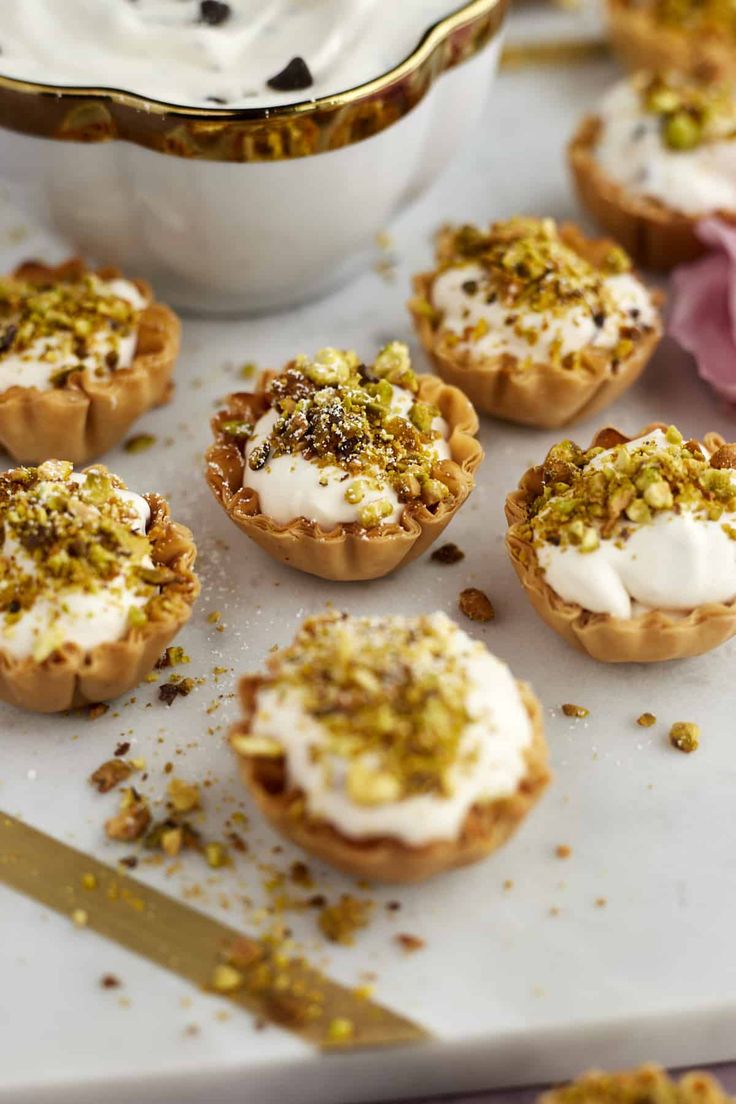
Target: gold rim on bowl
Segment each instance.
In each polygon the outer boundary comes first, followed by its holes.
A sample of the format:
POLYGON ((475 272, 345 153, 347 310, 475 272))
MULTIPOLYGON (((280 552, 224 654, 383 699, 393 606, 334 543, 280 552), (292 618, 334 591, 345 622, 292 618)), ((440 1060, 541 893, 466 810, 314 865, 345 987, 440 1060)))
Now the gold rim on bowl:
POLYGON ((390 127, 416 107, 442 73, 474 57, 498 35, 510 0, 472 0, 432 26, 422 37, 414 51, 395 67, 373 80, 339 94, 271 108, 196 108, 174 105, 122 90, 42 84, 0 75, 0 127, 25 134, 58 140, 83 142, 126 141, 169 155, 195 159, 234 162, 283 161, 330 151, 362 141, 390 127))

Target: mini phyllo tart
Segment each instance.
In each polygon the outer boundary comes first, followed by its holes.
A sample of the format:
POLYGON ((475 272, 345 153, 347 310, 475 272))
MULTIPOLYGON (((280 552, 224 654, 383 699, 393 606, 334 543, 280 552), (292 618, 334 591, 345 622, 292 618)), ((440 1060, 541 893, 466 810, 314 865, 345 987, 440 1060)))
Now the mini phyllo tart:
POLYGON ((0 474, 0 699, 31 710, 51 713, 113 698, 135 686, 152 669, 161 652, 188 619, 199 587, 192 569, 197 552, 187 529, 171 520, 166 502, 155 494, 141 496, 127 490, 123 482, 100 465, 75 474, 71 463, 51 460, 36 468, 20 468, 0 474))
POLYGON ((507 667, 441 613, 417 618, 355 618, 331 612, 304 621, 292 645, 269 658, 267 675, 243 678, 239 689, 245 717, 230 736, 243 778, 267 819, 276 829, 309 852, 351 874, 391 882, 417 882, 450 868, 476 861, 504 843, 540 796, 549 778, 540 706, 528 686, 516 682, 507 667))
POLYGON ((303 355, 290 362, 280 374, 265 374, 255 392, 232 394, 212 424, 216 442, 207 453, 207 480, 214 494, 235 524, 275 558, 308 573, 335 580, 362 580, 380 577, 420 555, 437 538, 471 492, 483 452, 474 436, 479 425, 472 405, 461 392, 434 377, 414 375, 406 346, 394 341, 380 352, 373 364, 363 364, 355 353, 326 347, 312 358, 303 355))
POLYGON ((0 446, 18 461, 40 462, 49 456, 61 455, 79 464, 114 446, 144 411, 169 399, 171 378, 179 347, 180 322, 169 308, 153 300, 150 287, 144 281, 124 279, 115 268, 90 271, 76 259, 52 268, 32 261, 20 266, 11 276, 0 278, 0 446))
POLYGON ((646 268, 665 269, 698 256, 705 248, 695 232, 700 219, 716 215, 730 222, 736 221, 736 98, 733 85, 707 85, 690 78, 639 73, 615 85, 601 102, 595 114, 584 118, 569 147, 570 163, 581 200, 597 220, 646 268))
POLYGON ((516 218, 492 224, 486 232, 469 225, 439 232, 436 270, 415 277, 416 296, 409 305, 421 341, 440 377, 462 389, 480 411, 515 422, 555 428, 606 406, 636 380, 660 339, 659 294, 646 288, 631 270, 629 259, 614 242, 589 240, 573 225, 558 226, 553 219, 516 218))
POLYGON ((633 440, 613 429, 600 430, 587 452, 569 440, 553 447, 542 465, 528 470, 507 501, 507 544, 514 567, 532 603, 543 619, 570 643, 599 660, 649 662, 698 655, 718 646, 736 633, 736 445, 726 445, 717 434, 707 434, 703 442, 685 440, 676 428, 652 424, 633 440))
POLYGON ((703 80, 736 79, 736 14, 732 0, 607 0, 607 19, 613 48, 627 67, 634 69, 663 69, 692 75, 703 80))
POLYGON ((715 1078, 705 1072, 691 1071, 674 1081, 662 1068, 651 1063, 634 1070, 614 1073, 590 1071, 571 1083, 548 1091, 538 1098, 537 1104, 732 1104, 733 1100, 715 1078))

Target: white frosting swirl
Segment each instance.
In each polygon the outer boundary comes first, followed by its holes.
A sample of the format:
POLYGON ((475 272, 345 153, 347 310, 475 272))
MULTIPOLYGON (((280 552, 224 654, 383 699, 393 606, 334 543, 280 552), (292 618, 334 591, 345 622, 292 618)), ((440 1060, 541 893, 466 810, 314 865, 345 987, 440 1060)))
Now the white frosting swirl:
POLYGON ((212 107, 214 101, 249 107, 299 101, 338 93, 384 74, 410 54, 431 24, 459 8, 459 0, 291 0, 227 0, 228 16, 216 24, 203 20, 200 0, 25 0, 0 4, 0 72, 4 75, 37 82, 122 89, 176 104, 212 107), (305 59, 314 81, 304 90, 276 91, 266 84, 297 55, 305 59))
MULTIPOLYGON (((299 452, 272 457, 261 470, 251 470, 248 461, 255 447, 267 437, 278 419, 278 413, 272 408, 258 420, 246 447, 243 485, 258 492, 260 511, 281 525, 301 517, 314 522, 329 531, 339 524, 359 522, 361 510, 373 502, 386 501, 392 506, 391 514, 382 519, 382 524, 398 523, 405 507, 379 470, 366 472, 364 476, 355 477, 337 465, 322 465, 309 461, 299 452), (345 490, 356 478, 364 479, 365 492, 359 504, 352 504, 345 500, 345 490)), ((438 461, 450 458, 451 454, 446 438, 450 428, 442 417, 435 417, 431 427, 441 434, 428 448, 438 461)), ((413 395, 405 389, 393 385, 392 410, 405 415, 413 403, 413 395)))
POLYGON ((482 266, 473 262, 448 268, 435 279, 432 290, 432 305, 442 312, 442 328, 461 337, 457 347, 478 360, 508 354, 521 360, 530 357, 536 362, 546 362, 558 341, 560 357, 588 347, 610 350, 619 343, 621 326, 651 326, 656 323, 657 313, 648 290, 635 276, 625 273, 610 276, 603 281, 616 307, 598 326, 589 307, 582 302, 556 314, 509 308, 496 300, 488 302, 488 278, 482 266), (464 332, 480 322, 486 323, 487 329, 483 336, 463 339, 464 332))
POLYGON ((595 154, 597 162, 609 177, 632 194, 655 198, 670 208, 695 216, 721 211, 736 211, 736 140, 707 141, 690 150, 671 150, 662 142, 660 116, 643 108, 638 90, 630 80, 624 80, 614 86, 603 99, 596 113, 603 123, 595 154))
MULTIPOLYGON (((476 804, 494 801, 514 794, 527 771, 525 752, 532 740, 532 727, 517 685, 508 667, 455 625, 442 613, 431 616, 439 632, 447 634, 444 655, 437 662, 439 676, 448 660, 460 660, 468 678, 467 710, 471 719, 462 732, 448 794, 427 793, 377 805, 358 805, 346 790, 347 762, 330 756, 330 781, 314 750, 328 747, 328 734, 318 720, 305 713, 298 688, 265 687, 258 691, 251 735, 277 741, 285 749, 287 772, 291 784, 304 792, 309 813, 327 821, 351 839, 390 837, 415 848, 438 840, 457 839, 469 810, 476 804)), ((374 619, 375 626, 406 623, 407 619, 374 619)))
MULTIPOLYGON (((627 540, 603 539, 594 551, 582 553, 574 546, 563 547, 544 542, 537 550, 537 557, 548 584, 564 600, 591 611, 626 619, 651 609, 687 611, 706 603, 731 601, 736 595, 736 543, 723 528, 723 524, 736 525, 736 514, 725 512, 719 521, 704 520, 683 507, 679 512, 660 510, 649 523, 636 526, 627 540)), ((628 452, 649 441, 665 446, 665 435, 658 430, 626 445, 628 452)), ((594 458, 587 467, 604 467, 614 451, 608 450, 594 458)))

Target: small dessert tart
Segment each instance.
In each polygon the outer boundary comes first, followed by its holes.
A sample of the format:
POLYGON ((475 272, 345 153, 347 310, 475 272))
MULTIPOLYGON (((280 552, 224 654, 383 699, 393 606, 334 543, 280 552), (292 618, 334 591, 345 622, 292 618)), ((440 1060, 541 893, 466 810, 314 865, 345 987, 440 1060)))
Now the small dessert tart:
POLYGON ((508 668, 441 613, 417 618, 354 618, 333 611, 305 620, 291 645, 270 657, 266 675, 244 678, 239 687, 245 718, 230 735, 243 778, 270 824, 301 847, 348 873, 381 881, 415 883, 450 868, 479 860, 507 840, 539 797, 549 780, 540 706, 529 687, 515 681, 508 668))
POLYGON ((542 465, 528 470, 505 504, 508 522, 507 547, 517 573, 536 611, 567 641, 597 659, 609 662, 654 662, 703 654, 736 634, 736 448, 712 432, 701 442, 684 439, 676 428, 653 423, 632 439, 612 428, 600 430, 587 452, 569 440, 552 447, 542 465))
POLYGON ((0 278, 0 444, 15 460, 36 463, 57 454, 77 463, 83 462, 113 447, 144 411, 169 399, 171 378, 179 347, 180 323, 169 308, 153 300, 151 289, 144 281, 124 279, 114 267, 89 271, 81 261, 71 260, 53 268, 37 262, 23 263, 11 276, 0 278))
POLYGON ((647 1064, 633 1071, 607 1073, 595 1070, 585 1074, 572 1083, 550 1090, 538 1098, 537 1104, 731 1104, 733 1098, 728 1095, 717 1080, 707 1073, 699 1071, 688 1072, 677 1080, 672 1079, 660 1066, 647 1064))
POLYGON ((733 80, 736 76, 736 14, 731 0, 607 0, 607 19, 612 47, 629 69, 661 69, 692 75, 702 80, 733 80))
POLYGON ((648 290, 631 270, 629 259, 614 242, 589 240, 573 225, 558 227, 553 219, 516 218, 492 224, 486 232, 469 225, 439 232, 436 270, 415 277, 416 296, 408 303, 419 337, 439 376, 462 389, 480 411, 518 423, 555 428, 607 406, 639 377, 660 338, 659 293, 648 290))
POLYGON ((143 497, 126 490, 124 482, 100 465, 75 474, 72 463, 50 460, 36 468, 19 468, 0 474, 0 700, 32 710, 49 713, 110 699, 134 687, 152 668, 165 647, 189 617, 200 586, 192 569, 197 554, 189 530, 171 520, 166 502, 154 493, 143 497))
POLYGON ((372 365, 363 364, 354 352, 325 348, 311 358, 302 355, 289 363, 280 374, 265 374, 254 393, 234 393, 212 423, 216 443, 208 450, 206 478, 215 496, 237 526, 275 558, 308 573, 335 580, 362 580, 380 577, 421 555, 442 531, 471 492, 483 452, 474 435, 479 428, 476 413, 464 394, 431 376, 418 376, 412 371, 407 346, 395 341, 381 351, 372 365))
POLYGON ((736 99, 732 85, 704 84, 693 78, 639 73, 615 85, 603 99, 595 115, 584 118, 569 147, 569 159, 580 198, 591 213, 639 263, 648 268, 664 270, 698 256, 705 248, 695 232, 699 220, 714 215, 731 222, 736 221, 736 99))

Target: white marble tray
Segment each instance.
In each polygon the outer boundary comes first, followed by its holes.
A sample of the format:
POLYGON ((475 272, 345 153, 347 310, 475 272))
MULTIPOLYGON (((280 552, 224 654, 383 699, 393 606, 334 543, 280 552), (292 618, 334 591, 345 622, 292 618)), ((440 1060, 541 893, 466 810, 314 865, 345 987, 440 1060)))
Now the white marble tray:
MULTIPOLYGON (((614 74, 603 65, 502 76, 473 148, 432 193, 395 225, 395 283, 370 272, 329 299, 275 318, 237 323, 187 322, 175 402, 143 419, 139 428, 159 437, 153 450, 135 457, 118 450, 108 460, 135 488, 162 490, 198 536, 203 592, 195 618, 180 640, 193 658, 187 674, 208 676, 207 684, 168 710, 148 684, 101 719, 35 717, 0 707, 0 807, 109 862, 121 855, 101 832, 115 799, 95 794, 84 780, 124 735, 149 763, 148 793, 163 795, 167 759, 183 778, 210 778, 208 833, 219 836, 227 813, 249 806, 236 781, 223 736, 236 711, 230 699, 208 715, 217 693, 233 690, 233 673, 212 684, 211 667, 257 668, 271 644, 288 640, 299 617, 331 601, 353 612, 455 610, 458 591, 469 584, 487 589, 496 604, 497 622, 474 630, 532 682, 544 702, 556 779, 548 795, 513 842, 485 864, 404 893, 376 891, 376 920, 352 948, 327 949, 316 938, 313 914, 288 917, 296 934, 335 978, 355 985, 365 971, 376 972, 376 996, 430 1028, 437 1042, 407 1050, 324 1058, 275 1028, 257 1034, 246 1016, 8 890, 0 890, 0 1101, 4 1104, 89 1104, 301 1101, 329 1104, 533 1081, 569 1075, 594 1062, 611 1066, 652 1058, 678 1064, 732 1058, 736 1025, 736 958, 733 953, 735 731, 732 644, 703 659, 649 668, 599 666, 570 650, 536 619, 503 553, 502 500, 522 469, 544 454, 554 435, 485 422, 481 434, 488 453, 476 492, 448 533, 468 554, 461 565, 442 568, 425 560, 382 582, 338 587, 277 567, 231 526, 209 494, 200 472, 213 402, 237 385, 233 366, 247 360, 277 366, 293 353, 330 343, 355 346, 369 356, 388 337, 411 337, 404 307, 410 273, 430 259, 429 234, 442 219, 479 219, 522 212, 576 215, 560 153, 578 113, 614 74), (688 758, 668 748, 665 727, 680 718, 702 725, 702 749, 688 758), (425 951, 403 956, 391 938, 399 930, 426 938, 425 951), (585 721, 565 718, 558 707, 571 699, 590 708, 585 721), (123 989, 103 991, 98 978, 107 971, 120 975, 123 989), (643 710, 655 712, 661 723, 646 731, 633 723, 643 710), (220 634, 206 619, 214 608, 224 612, 220 634), (574 849, 565 862, 554 856, 560 842, 574 849), (388 914, 382 903, 399 898, 403 908, 388 914)), ((644 379, 610 415, 626 431, 663 417, 695 435, 714 427, 732 438, 734 422, 697 380, 686 359, 665 342, 644 379)), ((268 857, 275 839, 255 821, 250 856, 239 856, 235 870, 216 875, 191 855, 178 875, 137 871, 172 895, 204 890, 191 904, 249 928, 254 915, 239 899, 262 896, 256 858, 268 857)), ((5 215, 2 264, 49 247, 40 237, 17 242, 17 217, 5 215)), ((320 890, 332 896, 353 887, 338 875, 319 871, 320 890)), ((587 423, 577 431, 584 441, 597 426, 587 423)), ((278 860, 285 868, 294 856, 288 849, 278 860)))

